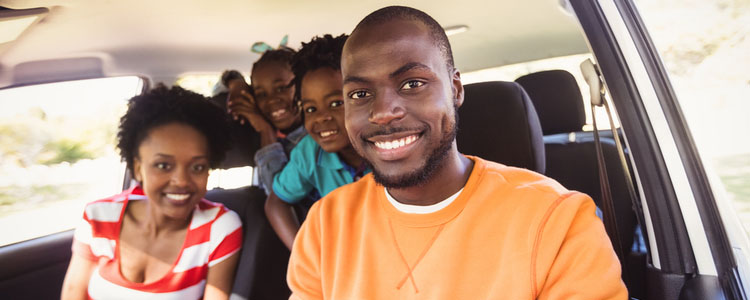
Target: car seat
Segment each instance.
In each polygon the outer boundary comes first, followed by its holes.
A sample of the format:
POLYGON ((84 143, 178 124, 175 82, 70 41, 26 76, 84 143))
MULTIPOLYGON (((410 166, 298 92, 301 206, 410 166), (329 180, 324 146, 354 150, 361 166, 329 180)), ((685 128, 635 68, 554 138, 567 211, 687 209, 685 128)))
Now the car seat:
MULTIPOLYGON (((602 208, 602 195, 599 176, 595 140, 592 132, 583 132, 582 128, 585 123, 584 106, 581 93, 575 79, 569 72, 562 70, 553 70, 533 73, 519 77, 516 81, 526 89, 539 114, 543 130, 547 164, 546 175, 556 180, 569 189, 581 191, 592 197, 598 207, 602 208)), ((626 178, 612 134, 608 131, 601 131, 600 139, 614 206, 619 239, 625 255, 631 260, 630 250, 635 241, 640 243, 640 238, 635 240, 637 223, 635 214, 627 188, 626 178)), ((645 263, 626 261, 631 279, 645 263)), ((631 284, 628 288, 633 292, 638 284, 631 284)), ((642 278, 630 282, 642 282, 642 278)))
POLYGON ((545 173, 545 150, 543 145, 542 130, 534 107, 522 86, 513 82, 492 81, 464 85, 465 99, 463 104, 458 110, 458 125, 457 144, 459 152, 511 166, 524 168, 541 173, 545 173))
MULTIPOLYGON (((206 199, 224 204, 228 208, 238 213, 242 221, 243 227, 243 245, 238 263, 230 299, 287 299, 291 293, 286 283, 286 272, 290 252, 278 237, 265 216, 264 207, 266 196, 264 189, 248 182, 248 186, 232 189, 215 188, 207 192, 206 199)), ((258 135, 248 124, 242 125, 233 121, 230 130, 230 134, 234 143, 219 166, 222 170, 236 167, 255 166, 253 156, 260 147, 258 135)), ((210 99, 220 106, 226 102, 226 94, 220 94, 210 99)))

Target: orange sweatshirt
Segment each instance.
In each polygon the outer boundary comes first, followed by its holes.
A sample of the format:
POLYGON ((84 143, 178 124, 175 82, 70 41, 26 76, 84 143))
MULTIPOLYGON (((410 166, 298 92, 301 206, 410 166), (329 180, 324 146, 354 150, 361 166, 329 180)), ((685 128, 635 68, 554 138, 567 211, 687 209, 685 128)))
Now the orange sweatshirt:
POLYGON ((475 163, 469 179, 460 195, 448 206, 436 212, 427 214, 412 214, 400 212, 386 198, 383 187, 375 183, 371 175, 334 191, 313 206, 295 240, 288 270, 288 283, 293 293, 290 299, 611 299, 627 299, 627 291, 620 278, 620 265, 591 199, 584 194, 569 191, 553 180, 527 170, 509 167, 469 156, 475 163))

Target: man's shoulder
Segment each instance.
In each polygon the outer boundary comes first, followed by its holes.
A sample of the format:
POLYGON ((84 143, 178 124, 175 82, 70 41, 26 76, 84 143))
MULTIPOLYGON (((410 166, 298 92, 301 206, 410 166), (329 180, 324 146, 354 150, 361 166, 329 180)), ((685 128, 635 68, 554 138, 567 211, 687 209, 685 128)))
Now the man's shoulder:
POLYGON ((378 192, 382 192, 384 188, 381 186, 376 184, 371 173, 366 175, 357 181, 338 187, 322 198, 316 203, 321 209, 331 213, 338 212, 352 211, 357 209, 357 207, 361 207, 370 199, 374 199, 378 192))
MULTIPOLYGON (((588 198, 583 194, 569 190, 553 179, 526 169, 508 166, 493 162, 475 159, 475 171, 479 173, 473 191, 473 197, 490 197, 488 205, 498 205, 503 204, 519 208, 525 207, 531 211, 543 212, 552 207, 558 206, 558 202, 568 199, 588 198)), ((568 204, 576 206, 573 202, 568 204)))
POLYGON ((533 171, 523 168, 508 166, 498 163, 484 160, 474 157, 475 161, 475 169, 479 167, 477 171, 481 172, 481 178, 478 183, 479 185, 527 193, 533 193, 543 195, 548 194, 552 196, 558 196, 571 192, 555 180, 533 171))

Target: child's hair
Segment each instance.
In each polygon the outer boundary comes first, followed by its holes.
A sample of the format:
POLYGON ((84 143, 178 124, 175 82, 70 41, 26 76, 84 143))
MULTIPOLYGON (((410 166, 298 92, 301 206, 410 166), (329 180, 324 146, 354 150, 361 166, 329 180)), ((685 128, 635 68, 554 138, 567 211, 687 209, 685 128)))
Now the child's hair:
POLYGON ((127 163, 129 170, 133 172, 133 162, 138 153, 139 146, 153 128, 175 122, 188 125, 205 136, 209 150, 209 163, 212 169, 217 167, 224 157, 226 152, 230 146, 229 125, 227 115, 221 108, 209 101, 203 96, 176 86, 168 88, 161 83, 154 88, 129 100, 127 112, 121 117, 117 135, 118 141, 117 147, 120 151, 120 155, 127 163))
POLYGON ((341 70, 341 57, 344 44, 349 36, 345 34, 335 37, 326 33, 323 37, 314 37, 309 43, 302 43, 302 46, 293 59, 292 64, 292 70, 295 76, 294 80, 295 86, 295 99, 300 99, 301 91, 301 86, 302 80, 306 73, 320 68, 327 67, 337 70, 341 70))
POLYGON ((293 49, 286 47, 281 47, 281 48, 264 52, 261 56, 253 65, 251 70, 251 74, 255 70, 257 66, 269 62, 279 62, 288 64, 291 66, 293 58, 296 53, 293 49))

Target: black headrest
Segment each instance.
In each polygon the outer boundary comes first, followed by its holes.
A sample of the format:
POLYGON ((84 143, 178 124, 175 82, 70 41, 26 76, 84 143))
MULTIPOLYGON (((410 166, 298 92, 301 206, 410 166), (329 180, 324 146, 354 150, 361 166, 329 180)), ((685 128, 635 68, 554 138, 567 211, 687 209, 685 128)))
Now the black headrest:
POLYGON ((512 166, 524 168, 541 173, 545 173, 545 154, 541 127, 533 105, 523 88, 518 83, 497 81, 469 84, 464 86, 465 92, 465 101, 459 109, 459 128, 457 138, 458 149, 462 154, 474 155, 489 160, 512 166))
POLYGON ((577 83, 573 75, 566 71, 562 70, 549 70, 528 74, 518 78, 516 82, 522 85, 527 92, 535 106, 538 115, 541 120, 542 130, 544 135, 573 132, 581 131, 586 119, 581 92, 577 83))
MULTIPOLYGON (((255 166, 254 159, 254 154, 260 147, 260 136, 251 126, 247 121, 244 125, 232 120, 230 124, 231 147, 227 152, 225 158, 220 164, 219 169, 228 169, 238 167, 255 166)), ((226 105, 227 93, 225 92, 208 99, 226 111, 226 105)))

